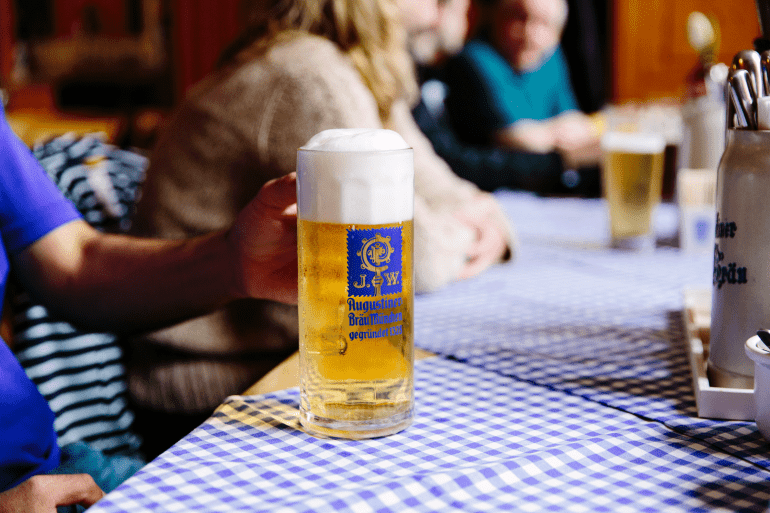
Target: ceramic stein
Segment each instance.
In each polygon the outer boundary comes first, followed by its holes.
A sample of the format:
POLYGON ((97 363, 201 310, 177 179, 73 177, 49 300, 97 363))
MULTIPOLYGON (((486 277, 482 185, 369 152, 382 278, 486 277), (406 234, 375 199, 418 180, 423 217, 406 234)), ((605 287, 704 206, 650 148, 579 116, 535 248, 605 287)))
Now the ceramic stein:
POLYGON ((718 168, 716 202, 716 218, 712 284, 712 308, 711 331, 708 364, 708 376, 712 386, 735 388, 753 388, 754 364, 745 353, 744 343, 760 329, 770 328, 770 203, 770 131, 729 128, 726 147, 718 168))

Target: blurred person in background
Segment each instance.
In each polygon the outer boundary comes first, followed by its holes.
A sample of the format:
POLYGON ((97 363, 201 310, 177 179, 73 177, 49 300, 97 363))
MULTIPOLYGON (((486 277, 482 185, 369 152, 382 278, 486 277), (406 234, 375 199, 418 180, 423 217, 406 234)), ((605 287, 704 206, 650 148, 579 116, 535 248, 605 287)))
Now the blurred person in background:
MULTIPOLYGON (((132 231, 138 235, 183 238, 226 227, 245 202, 268 180, 295 171, 297 149, 317 133, 330 128, 388 128, 399 132, 415 152, 415 287, 418 292, 434 291, 454 280, 468 278, 511 256, 515 246, 512 231, 497 201, 472 184, 457 177, 437 155, 412 118, 410 107, 417 97, 413 63, 407 48, 406 34, 436 27, 438 11, 436 0, 248 0, 242 3, 245 30, 222 55, 221 66, 194 88, 169 123, 153 151, 132 231)), ((298 347, 297 309, 269 301, 243 300, 212 314, 133 340, 131 346, 134 357, 129 359, 129 389, 137 410, 137 430, 162 450, 204 420, 227 395, 242 392, 298 347), (148 419, 166 418, 169 437, 160 439, 148 419)))
POLYGON ((477 33, 448 64, 446 76, 448 86, 447 113, 455 133, 465 143, 490 145, 540 154, 558 153, 566 169, 597 165, 600 159, 600 123, 579 111, 572 89, 568 68, 559 44, 561 34, 567 20, 568 8, 565 0, 479 0, 479 28, 477 33))
POLYGON ((450 124, 444 104, 447 92, 446 77, 446 60, 463 49, 469 29, 470 0, 439 0, 439 24, 434 28, 420 31, 410 38, 410 48, 418 67, 418 75, 421 86, 420 102, 412 109, 415 121, 431 142, 435 150, 450 166, 457 175, 474 183, 484 190, 491 191, 501 188, 528 190, 543 194, 579 194, 592 195, 596 192, 581 183, 575 183, 576 172, 565 170, 562 156, 556 151, 538 153, 531 151, 461 141, 450 124))

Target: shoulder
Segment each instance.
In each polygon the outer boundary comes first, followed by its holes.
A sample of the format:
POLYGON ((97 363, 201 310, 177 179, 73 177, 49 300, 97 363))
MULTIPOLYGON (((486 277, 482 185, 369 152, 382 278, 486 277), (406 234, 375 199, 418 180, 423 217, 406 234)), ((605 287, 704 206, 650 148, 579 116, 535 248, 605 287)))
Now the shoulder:
MULTIPOLYGON (((330 123, 342 126, 376 122, 378 111, 373 97, 347 55, 336 45, 327 39, 304 34, 300 34, 278 40, 265 51, 246 49, 233 65, 217 71, 190 95, 181 110, 186 118, 182 124, 192 126, 201 123, 215 131, 231 131, 263 155, 275 141, 269 140, 273 135, 307 137, 314 135, 311 131, 326 128, 330 123)), ((283 141, 290 146, 296 143, 294 139, 283 141)))
POLYGON ((202 107, 207 110, 218 105, 224 107, 233 108, 266 102, 277 95, 302 94, 305 98, 302 104, 312 103, 315 97, 325 91, 354 91, 358 94, 365 94, 366 88, 351 61, 337 45, 324 38, 303 34, 275 41, 265 52, 252 47, 243 51, 235 63, 212 74, 199 84, 188 97, 187 105, 202 107))
POLYGON ((492 57, 499 56, 498 52, 486 41, 483 39, 472 39, 465 45, 459 54, 461 56, 468 59, 484 59, 492 57))
POLYGON ((469 42, 457 56, 451 59, 447 70, 448 82, 454 82, 456 86, 458 82, 471 81, 488 85, 493 84, 497 87, 502 83, 510 82, 513 78, 513 70, 504 58, 486 41, 477 39, 469 42))
MULTIPOLYGON (((64 223, 77 219, 79 215, 72 204, 66 200, 48 176, 26 145, 16 136, 4 118, 0 122, 0 190, 0 231, 2 235, 0 242, 0 250, 4 249, 9 253, 16 253, 64 223)), ((66 155, 57 155, 52 160, 67 159, 66 155)))
POLYGON ((468 42, 458 55, 452 61, 471 66, 477 69, 482 69, 502 67, 509 67, 507 63, 501 55, 487 42, 481 39, 475 39, 468 42))
POLYGON ((351 70, 355 69, 346 54, 333 42, 325 38, 308 34, 300 34, 281 41, 273 45, 265 54, 265 59, 272 66, 290 75, 309 73, 314 74, 334 74, 344 69, 351 70))
POLYGON ((370 112, 377 113, 376 102, 350 58, 335 44, 327 39, 307 34, 302 34, 277 42, 261 57, 248 62, 239 70, 234 80, 246 82, 252 87, 260 76, 270 76, 269 85, 262 84, 268 89, 264 92, 279 101, 283 108, 299 113, 310 111, 322 116, 343 115, 352 117, 354 123, 359 116, 369 117, 370 112))
POLYGON ((562 89, 569 86, 569 72, 564 55, 560 47, 556 47, 550 56, 546 58, 541 66, 537 69, 524 75, 525 79, 531 87, 536 87, 543 90, 550 89, 562 89))
POLYGON ((328 39, 307 34, 291 34, 276 40, 267 50, 247 49, 240 57, 237 63, 228 70, 223 70, 221 83, 226 83, 233 87, 252 89, 261 87, 274 90, 278 87, 282 91, 322 89, 360 89, 365 87, 361 78, 350 59, 339 47, 328 39))
POLYGON ((557 76, 567 74, 568 70, 566 59, 561 46, 557 46, 551 56, 545 61, 541 69, 547 72, 548 74, 557 76))

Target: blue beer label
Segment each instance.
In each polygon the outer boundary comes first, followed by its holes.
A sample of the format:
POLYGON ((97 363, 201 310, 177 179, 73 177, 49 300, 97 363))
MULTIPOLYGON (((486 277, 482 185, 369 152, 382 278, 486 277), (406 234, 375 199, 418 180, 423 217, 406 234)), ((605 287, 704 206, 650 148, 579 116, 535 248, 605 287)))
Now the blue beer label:
POLYGON ((398 294, 402 292, 402 226, 367 229, 359 229, 349 228, 347 234, 347 272, 348 296, 363 296, 374 297, 392 294, 398 294))

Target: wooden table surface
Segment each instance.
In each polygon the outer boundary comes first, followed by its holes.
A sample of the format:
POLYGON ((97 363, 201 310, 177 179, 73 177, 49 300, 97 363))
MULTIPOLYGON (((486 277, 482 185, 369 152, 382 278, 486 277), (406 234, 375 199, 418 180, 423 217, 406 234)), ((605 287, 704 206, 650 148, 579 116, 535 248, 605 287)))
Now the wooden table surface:
POLYGON ((107 142, 115 142, 119 134, 124 122, 120 117, 95 117, 66 114, 54 110, 34 108, 22 108, 6 112, 6 118, 9 125, 14 132, 27 146, 32 147, 37 141, 71 132, 81 135, 90 133, 101 132, 105 134, 107 142))

